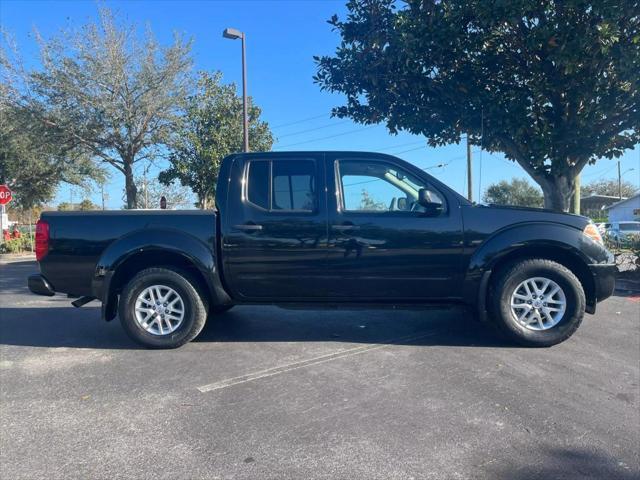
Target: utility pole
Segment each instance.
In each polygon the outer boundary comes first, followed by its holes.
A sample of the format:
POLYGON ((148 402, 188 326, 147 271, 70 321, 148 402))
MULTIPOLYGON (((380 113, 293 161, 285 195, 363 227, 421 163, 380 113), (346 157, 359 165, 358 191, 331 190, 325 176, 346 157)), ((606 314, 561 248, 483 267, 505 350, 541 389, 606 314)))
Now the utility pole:
POLYGON ((581 198, 581 181, 580 174, 579 174, 575 177, 574 188, 574 213, 579 215, 581 210, 580 206, 581 198))
POLYGON ((467 161, 467 197, 470 202, 473 202, 473 192, 472 187, 473 189, 472 168, 472 158, 471 145, 469 139, 469 133, 466 137, 467 161))
POLYGON ((622 196, 621 177, 621 169, 620 160, 617 161, 618 181, 618 192, 619 200, 622 200, 622 196))
POLYGON ((103 212, 105 209, 105 200, 104 187, 104 183, 101 183, 101 192, 102 208, 103 212))

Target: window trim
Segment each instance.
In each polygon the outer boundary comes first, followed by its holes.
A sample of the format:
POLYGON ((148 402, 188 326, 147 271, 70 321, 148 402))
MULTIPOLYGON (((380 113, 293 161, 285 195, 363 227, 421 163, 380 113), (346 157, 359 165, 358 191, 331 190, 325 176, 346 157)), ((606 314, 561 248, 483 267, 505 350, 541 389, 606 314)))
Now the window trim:
POLYGON ((400 171, 406 172, 423 180, 420 176, 410 171, 405 167, 388 159, 379 159, 375 158, 371 159, 364 157, 351 157, 347 158, 336 158, 334 161, 334 170, 337 210, 341 214, 356 215, 360 216, 365 215, 376 215, 392 217, 404 216, 409 217, 441 218, 449 215, 449 207, 447 197, 428 180, 424 180, 425 186, 438 194, 442 200, 443 204, 443 210, 441 214, 437 216, 430 216, 424 215, 424 212, 398 211, 381 211, 347 210, 344 206, 344 195, 342 181, 342 177, 340 173, 340 162, 358 161, 362 161, 392 165, 400 171))
POLYGON ((317 214, 319 210, 319 198, 318 183, 319 179, 318 172, 318 163, 315 158, 303 157, 298 157, 294 158, 261 158, 249 159, 245 161, 244 170, 242 177, 243 181, 242 196, 242 201, 263 212, 273 214, 289 214, 293 213, 300 214, 317 214), (276 161, 282 161, 286 162, 293 161, 307 161, 312 163, 314 180, 316 187, 314 194, 314 204, 313 209, 273 209, 273 163, 276 161), (249 173, 251 162, 266 162, 269 164, 268 187, 268 202, 269 204, 267 209, 251 201, 249 197, 249 173))

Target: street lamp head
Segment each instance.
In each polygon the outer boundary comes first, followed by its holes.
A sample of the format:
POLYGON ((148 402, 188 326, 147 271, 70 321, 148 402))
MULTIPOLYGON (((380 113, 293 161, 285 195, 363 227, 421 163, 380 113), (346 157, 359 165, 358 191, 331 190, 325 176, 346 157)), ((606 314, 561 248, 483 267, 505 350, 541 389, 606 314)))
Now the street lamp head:
POLYGON ((243 33, 238 30, 231 28, 226 28, 223 32, 223 36, 224 38, 233 39, 240 39, 243 37, 243 33))

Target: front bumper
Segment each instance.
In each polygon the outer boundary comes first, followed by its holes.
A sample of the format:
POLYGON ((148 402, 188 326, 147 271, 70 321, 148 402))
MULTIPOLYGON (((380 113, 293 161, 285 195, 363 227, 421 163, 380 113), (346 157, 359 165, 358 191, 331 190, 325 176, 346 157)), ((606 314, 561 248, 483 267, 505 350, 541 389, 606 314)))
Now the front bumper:
POLYGON ((593 264, 589 266, 594 278, 595 292, 595 301, 599 302, 609 297, 613 294, 615 287, 615 282, 618 271, 616 264, 593 264))
POLYGON ((28 287, 31 292, 39 295, 50 296, 56 295, 53 288, 46 278, 40 274, 33 274, 28 277, 28 287))

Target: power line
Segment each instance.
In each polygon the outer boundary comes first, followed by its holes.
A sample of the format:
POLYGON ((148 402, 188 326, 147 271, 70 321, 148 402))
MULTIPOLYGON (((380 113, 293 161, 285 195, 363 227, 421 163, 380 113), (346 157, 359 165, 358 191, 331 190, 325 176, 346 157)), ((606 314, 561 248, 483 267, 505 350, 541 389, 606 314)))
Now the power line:
POLYGON ((588 175, 583 175, 583 178, 590 178, 597 175, 599 176, 595 179, 598 179, 602 177, 611 171, 616 168, 617 165, 612 165, 614 166, 605 169, 598 172, 592 173, 588 175))
POLYGON ((303 123, 317 119, 329 116, 330 119, 330 114, 324 113, 324 114, 306 118, 295 121, 290 122, 273 126, 270 128, 275 129, 282 128, 298 124, 303 123))
POLYGON ((287 137, 299 135, 305 133, 312 132, 318 130, 327 128, 339 125, 350 122, 350 120, 345 120, 340 122, 339 122, 320 126, 295 132, 294 132, 279 136, 278 139, 279 139, 287 137))
POLYGON ((336 134, 314 139, 304 141, 286 145, 278 147, 278 150, 294 146, 306 144, 315 142, 347 135, 356 133, 373 128, 379 125, 375 124, 374 125, 370 125, 363 128, 348 131, 336 134))
POLYGON ((375 149, 377 151, 381 151, 392 150, 396 148, 398 148, 420 144, 424 144, 425 148, 427 146, 425 140, 419 140, 421 141, 417 141, 400 144, 381 148, 375 149))

